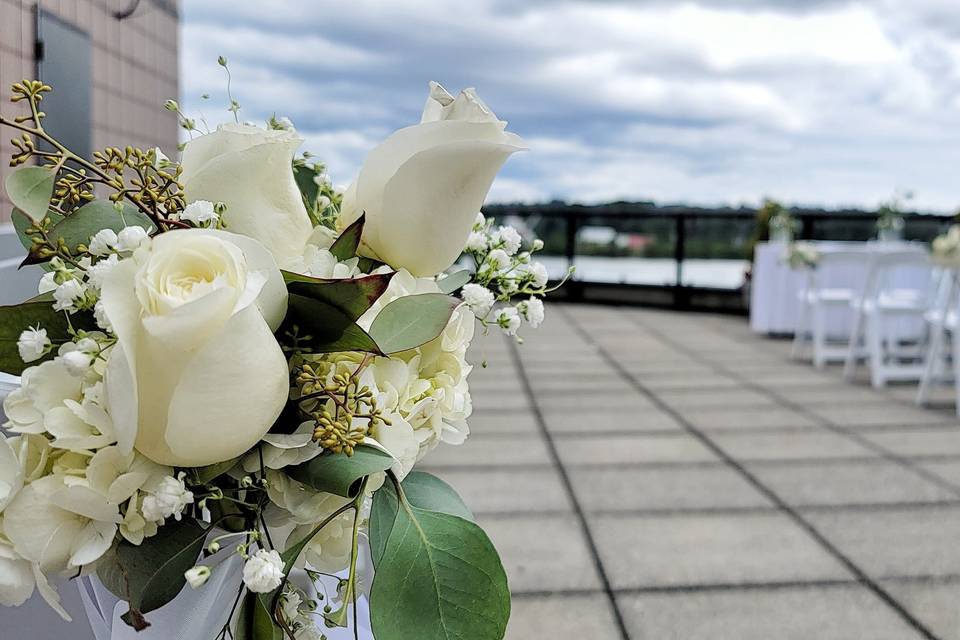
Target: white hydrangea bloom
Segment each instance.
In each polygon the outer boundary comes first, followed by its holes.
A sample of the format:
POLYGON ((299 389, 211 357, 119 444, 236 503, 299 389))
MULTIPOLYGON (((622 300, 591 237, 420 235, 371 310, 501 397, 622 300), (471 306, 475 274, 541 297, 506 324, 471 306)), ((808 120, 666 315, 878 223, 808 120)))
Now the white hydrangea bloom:
POLYGON ((96 256, 104 256, 112 252, 118 244, 118 238, 117 234, 114 230, 107 228, 99 231, 91 237, 88 247, 89 253, 96 256))
POLYGON ((17 344, 19 354, 22 360, 26 363, 32 362, 40 358, 46 354, 52 345, 48 337, 47 331, 39 327, 30 328, 22 332, 18 339, 17 344))
POLYGON ((487 288, 475 283, 470 283, 463 286, 461 294, 464 301, 475 315, 480 318, 485 318, 490 311, 495 301, 494 294, 487 288))
POLYGON ((261 549, 248 558, 243 568, 243 582, 252 593, 267 593, 279 587, 284 576, 282 559, 279 553, 275 550, 268 551, 261 549))
POLYGON ((508 226, 500 226, 492 235, 492 246, 499 247, 503 249, 509 255, 514 255, 520 248, 522 241, 520 234, 514 227, 508 226))
POLYGON ((180 214, 181 220, 185 220, 190 222, 197 226, 203 227, 208 226, 215 226, 219 220, 219 216, 216 211, 214 203, 206 200, 199 200, 189 203, 180 214))
POLYGON ((176 477, 166 476, 155 490, 143 498, 142 509, 143 516, 146 520, 157 522, 164 520, 168 517, 172 516, 179 521, 186 506, 194 502, 193 493, 186 488, 184 481, 185 473, 181 471, 176 477))

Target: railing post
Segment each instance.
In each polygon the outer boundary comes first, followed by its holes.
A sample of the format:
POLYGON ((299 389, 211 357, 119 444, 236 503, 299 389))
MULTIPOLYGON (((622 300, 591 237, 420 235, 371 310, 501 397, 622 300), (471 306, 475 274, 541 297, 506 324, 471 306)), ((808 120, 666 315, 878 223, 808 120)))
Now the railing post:
POLYGON ((682 213, 675 216, 675 245, 674 250, 675 270, 674 307, 678 309, 683 309, 689 306, 689 303, 683 283, 683 262, 685 258, 686 227, 685 222, 685 217, 682 213))
MULTIPOLYGON (((565 252, 568 268, 575 264, 577 234, 580 224, 580 220, 578 215, 568 211, 566 218, 566 235, 565 252)), ((567 298, 572 301, 577 301, 582 300, 583 296, 582 286, 575 273, 564 287, 567 293, 567 298)))
POLYGON ((802 222, 801 233, 801 239, 806 240, 813 240, 814 224, 814 217, 809 215, 801 218, 802 222))

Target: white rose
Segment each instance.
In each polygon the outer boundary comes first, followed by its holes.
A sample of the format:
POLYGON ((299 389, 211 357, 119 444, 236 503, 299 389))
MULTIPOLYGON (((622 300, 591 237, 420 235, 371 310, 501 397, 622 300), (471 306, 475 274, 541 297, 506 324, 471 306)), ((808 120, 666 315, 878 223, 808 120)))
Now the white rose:
POLYGON ((157 463, 189 468, 216 463, 242 454, 260 440, 282 410, 288 395, 287 361, 273 334, 285 315, 286 291, 281 275, 270 253, 255 240, 223 231, 192 229, 172 231, 158 236, 149 248, 113 267, 104 279, 102 293, 105 313, 119 340, 109 357, 105 382, 108 402, 121 449, 128 452, 135 441, 138 451, 157 463))
POLYGON ((276 550, 268 551, 260 549, 247 560, 243 568, 243 582, 252 593, 267 593, 279 587, 284 576, 282 558, 276 550))
POLYGON ((347 226, 365 212, 366 223, 363 235, 364 250, 396 268, 405 268, 417 276, 435 275, 450 266, 461 252, 497 172, 512 153, 525 148, 523 141, 516 135, 505 132, 505 126, 471 89, 464 90, 456 99, 435 82, 430 82, 430 91, 420 124, 398 130, 368 155, 358 177, 344 195, 340 223, 347 226))
POLYGON ((200 136, 187 143, 182 156, 182 180, 187 201, 205 200, 225 203, 223 222, 230 231, 254 238, 263 244, 281 266, 287 259, 301 254, 312 227, 293 174, 291 161, 302 140, 294 131, 266 130, 253 126, 227 123, 212 133, 200 136))

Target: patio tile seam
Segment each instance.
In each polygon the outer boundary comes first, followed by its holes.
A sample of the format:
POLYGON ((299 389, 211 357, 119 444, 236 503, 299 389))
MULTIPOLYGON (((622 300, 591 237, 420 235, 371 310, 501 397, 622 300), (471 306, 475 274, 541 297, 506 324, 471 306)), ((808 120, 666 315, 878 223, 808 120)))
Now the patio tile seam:
POLYGON ((915 463, 915 456, 901 456, 887 448, 814 412, 802 404, 793 401, 777 390, 771 389, 746 377, 742 374, 722 364, 710 361, 695 351, 677 342, 658 330, 633 317, 633 322, 679 352, 710 366, 718 374, 734 378, 745 387, 764 394, 785 408, 805 416, 814 421, 818 426, 876 452, 882 457, 901 466, 915 475, 960 497, 960 485, 951 482, 915 463))
POLYGON ((631 640, 623 613, 612 589, 612 584, 602 560, 586 516, 574 490, 572 482, 560 456, 552 435, 546 427, 546 423, 516 344, 511 337, 505 336, 504 340, 508 341, 510 355, 518 372, 521 384, 540 432, 545 442, 549 455, 556 468, 565 492, 570 502, 585 540, 590 555, 612 613, 617 630, 622 640, 631 640))
MULTIPOLYGON (((694 426, 679 413, 663 402, 657 394, 646 387, 619 363, 606 348, 596 342, 593 337, 561 306, 557 312, 564 317, 585 342, 593 345, 610 366, 620 371, 625 380, 631 383, 637 391, 652 401, 659 408, 671 414, 692 435, 776 506, 850 573, 865 587, 881 600, 908 625, 928 640, 942 640, 880 584, 829 540, 816 526, 805 518, 774 490, 768 486, 717 443, 710 436, 694 426)), ((682 349, 661 333, 650 328, 633 318, 637 325, 665 344, 683 353, 682 349)))

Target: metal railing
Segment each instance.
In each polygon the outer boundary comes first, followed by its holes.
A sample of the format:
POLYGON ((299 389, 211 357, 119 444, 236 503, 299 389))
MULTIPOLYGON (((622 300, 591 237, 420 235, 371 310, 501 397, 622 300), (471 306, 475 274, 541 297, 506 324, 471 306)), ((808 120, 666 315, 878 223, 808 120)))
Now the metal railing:
MULTIPOLYGON (((746 310, 745 295, 749 282, 754 243, 767 239, 766 228, 759 222, 756 209, 743 208, 710 209, 684 206, 662 207, 649 203, 622 203, 594 206, 554 203, 542 205, 490 205, 483 212, 503 222, 518 223, 545 241, 544 255, 562 259, 550 275, 564 271, 567 264, 579 268, 562 292, 566 299, 648 303, 679 308, 705 307, 737 311, 746 310), (588 237, 600 231, 609 235, 609 243, 591 241, 588 237), (596 264, 610 266, 599 278, 588 268, 596 264), (742 275, 738 282, 733 276, 738 267, 742 275), (646 278, 645 271, 658 275, 646 278)), ((864 241, 876 237, 876 212, 853 210, 830 211, 796 208, 789 212, 800 224, 796 239, 864 241)), ((904 212, 904 239, 928 242, 954 222, 953 216, 904 212)))

